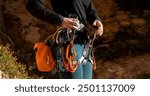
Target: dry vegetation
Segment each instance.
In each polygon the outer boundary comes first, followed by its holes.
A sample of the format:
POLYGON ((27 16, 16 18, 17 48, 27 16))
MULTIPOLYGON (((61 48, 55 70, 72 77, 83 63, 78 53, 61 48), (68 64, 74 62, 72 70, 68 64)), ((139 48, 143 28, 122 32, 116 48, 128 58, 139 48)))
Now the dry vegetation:
POLYGON ((26 66, 25 68, 25 65, 23 65, 17 62, 17 60, 15 56, 14 58, 12 51, 11 52, 8 46, 4 47, 5 46, 0 46, 0 78, 6 78, 4 79, 13 78, 19 78, 21 79, 26 78, 30 78, 25 70, 26 66))
POLYGON ((39 79, 43 77, 39 76, 35 75, 37 74, 29 74, 29 68, 27 71, 26 65, 19 63, 17 58, 16 57, 15 55, 14 57, 14 51, 10 49, 9 45, 4 46, 0 45, 0 79, 34 79, 39 78, 39 79))

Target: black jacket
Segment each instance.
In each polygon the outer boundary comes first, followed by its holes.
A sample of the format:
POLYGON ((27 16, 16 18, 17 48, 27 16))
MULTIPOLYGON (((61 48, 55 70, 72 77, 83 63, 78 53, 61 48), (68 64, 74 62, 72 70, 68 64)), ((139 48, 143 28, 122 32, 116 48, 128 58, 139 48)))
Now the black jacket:
POLYGON ((64 17, 68 17, 70 13, 71 14, 75 14, 77 15, 79 20, 84 24, 86 25, 88 23, 92 24, 94 21, 95 20, 100 20, 100 19, 97 14, 95 9, 91 0, 50 0, 51 4, 53 8, 53 10, 49 10, 49 9, 45 7, 43 3, 46 0, 29 0, 26 6, 27 10, 33 15, 38 18, 49 23, 57 25, 61 25, 62 22, 64 17))

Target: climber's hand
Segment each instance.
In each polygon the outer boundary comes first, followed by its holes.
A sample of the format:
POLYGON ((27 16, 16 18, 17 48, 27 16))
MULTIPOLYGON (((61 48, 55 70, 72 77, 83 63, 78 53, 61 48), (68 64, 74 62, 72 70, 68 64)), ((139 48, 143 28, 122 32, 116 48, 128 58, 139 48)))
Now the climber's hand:
POLYGON ((99 37, 100 36, 103 34, 103 24, 100 22, 102 21, 96 20, 93 22, 93 26, 96 27, 96 33, 99 37))
POLYGON ((78 26, 81 26, 79 24, 79 20, 75 18, 64 18, 61 26, 68 29, 73 30, 78 30, 78 26))

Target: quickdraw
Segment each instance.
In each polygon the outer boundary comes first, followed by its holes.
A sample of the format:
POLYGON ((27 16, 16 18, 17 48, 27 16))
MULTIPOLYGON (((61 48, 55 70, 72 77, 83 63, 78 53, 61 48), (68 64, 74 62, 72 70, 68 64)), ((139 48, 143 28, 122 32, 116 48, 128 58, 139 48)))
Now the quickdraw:
POLYGON ((75 31, 73 29, 72 34, 72 35, 69 43, 66 49, 66 58, 67 62, 66 64, 65 60, 63 60, 63 64, 65 68, 68 72, 72 72, 72 73, 76 71, 74 70, 76 70, 78 66, 78 62, 76 60, 75 62, 76 54, 73 42, 74 40, 75 31))

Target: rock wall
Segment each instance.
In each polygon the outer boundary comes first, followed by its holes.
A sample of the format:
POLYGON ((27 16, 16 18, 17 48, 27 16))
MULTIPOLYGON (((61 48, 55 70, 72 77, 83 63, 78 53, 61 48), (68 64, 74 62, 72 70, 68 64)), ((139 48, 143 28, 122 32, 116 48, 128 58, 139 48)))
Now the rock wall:
MULTIPOLYGON (((104 42, 114 41, 116 38, 115 36, 118 31, 122 30, 122 28, 125 28, 129 30, 130 31, 134 31, 136 35, 137 34, 144 35, 144 34, 149 31, 145 27, 147 24, 145 19, 143 18, 149 11, 147 7, 145 9, 143 8, 138 8, 142 10, 143 15, 134 13, 134 11, 130 10, 126 5, 130 6, 134 4, 138 5, 141 1, 141 0, 136 1, 136 3, 132 1, 126 0, 121 2, 120 0, 93 0, 95 6, 99 15, 101 18, 104 25, 104 35, 101 37, 105 39, 104 42), (125 10, 124 12, 124 9, 128 9, 127 11, 125 10)), ((4 20, 5 25, 7 34, 10 36, 17 46, 21 47, 22 46, 21 42, 26 43, 33 44, 41 39, 45 38, 45 36, 49 34, 54 31, 55 31, 55 26, 48 24, 37 19, 29 14, 25 8, 25 7, 27 0, 3 0, 3 9, 2 9, 4 20), (15 39, 14 37, 15 35, 15 39)))
POLYGON ((15 46, 20 48, 21 46, 22 48, 22 44, 31 44, 31 45, 38 41, 45 36, 54 30, 54 26, 41 21, 37 19, 29 14, 25 7, 27 0, 4 0, 3 3, 3 15, 6 29, 6 33, 9 34, 9 35, 15 43, 15 46))

